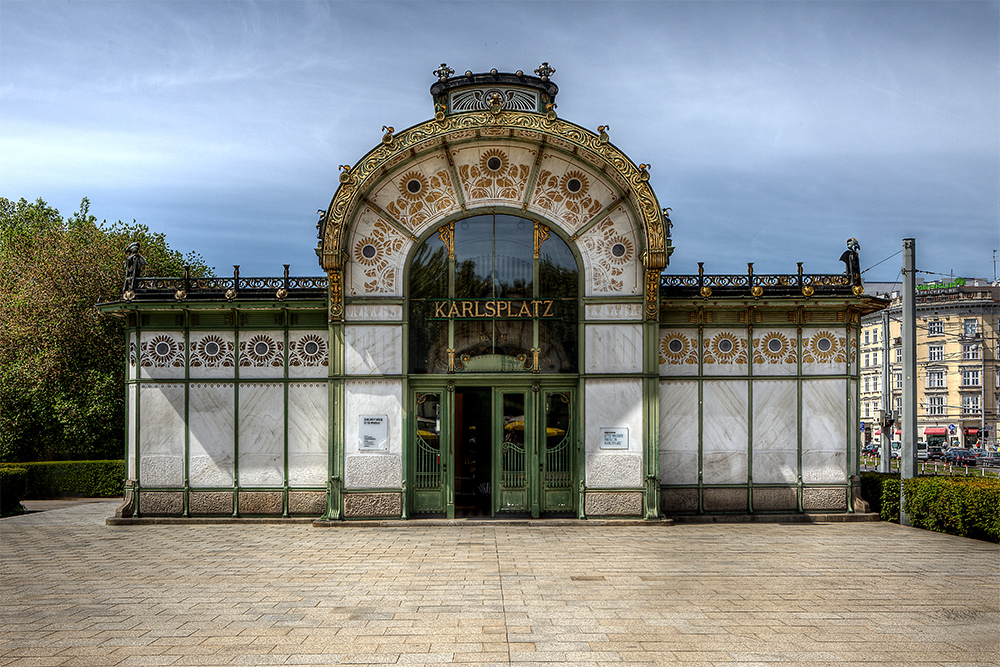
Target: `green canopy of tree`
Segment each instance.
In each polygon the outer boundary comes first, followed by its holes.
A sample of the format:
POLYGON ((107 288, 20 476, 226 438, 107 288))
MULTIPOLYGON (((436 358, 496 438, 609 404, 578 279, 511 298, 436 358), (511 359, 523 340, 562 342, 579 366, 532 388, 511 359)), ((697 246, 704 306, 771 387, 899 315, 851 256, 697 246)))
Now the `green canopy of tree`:
POLYGON ((31 203, 0 198, 0 337, 0 461, 19 461, 116 458, 124 457, 125 399, 125 337, 123 320, 98 313, 95 304, 119 299, 124 281, 124 251, 130 242, 138 241, 146 261, 145 275, 180 276, 188 264, 194 277, 212 274, 200 256, 171 250, 163 234, 153 233, 143 224, 100 221, 89 212, 90 202, 84 197, 79 210, 67 219, 41 199, 31 203))

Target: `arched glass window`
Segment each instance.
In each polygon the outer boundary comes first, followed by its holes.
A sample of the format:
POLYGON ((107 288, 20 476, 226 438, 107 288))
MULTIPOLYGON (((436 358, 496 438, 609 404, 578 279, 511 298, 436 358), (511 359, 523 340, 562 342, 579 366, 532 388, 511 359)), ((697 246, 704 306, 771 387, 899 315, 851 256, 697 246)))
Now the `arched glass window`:
POLYGON ((411 373, 534 371, 545 373, 574 373, 577 366, 577 314, 578 270, 576 260, 568 245, 544 224, 512 215, 488 214, 465 218, 443 226, 417 249, 411 262, 409 300, 409 356, 411 373))

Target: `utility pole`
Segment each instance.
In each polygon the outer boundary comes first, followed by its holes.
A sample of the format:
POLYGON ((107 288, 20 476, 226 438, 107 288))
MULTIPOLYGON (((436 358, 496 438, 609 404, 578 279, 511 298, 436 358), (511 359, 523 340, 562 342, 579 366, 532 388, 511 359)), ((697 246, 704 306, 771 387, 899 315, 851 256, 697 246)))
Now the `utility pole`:
POLYGON ((903 239, 903 288, 901 333, 902 337, 902 404, 899 418, 902 431, 900 458, 901 493, 900 502, 900 525, 910 525, 910 519, 905 510, 905 480, 915 477, 917 472, 916 456, 916 337, 915 276, 915 238, 903 239))
POLYGON ((894 420, 892 416, 892 393, 890 365, 890 336, 889 309, 882 310, 882 349, 883 355, 881 367, 881 412, 882 416, 881 423, 881 434, 879 472, 886 473, 891 473, 891 452, 892 430, 894 426, 894 420))

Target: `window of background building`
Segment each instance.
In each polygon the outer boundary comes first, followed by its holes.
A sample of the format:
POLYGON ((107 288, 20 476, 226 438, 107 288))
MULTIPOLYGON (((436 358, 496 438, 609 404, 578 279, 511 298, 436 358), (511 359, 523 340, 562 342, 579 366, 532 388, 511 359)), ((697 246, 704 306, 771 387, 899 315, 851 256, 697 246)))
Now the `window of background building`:
POLYGON ((974 386, 978 386, 981 384, 980 379, 980 368, 961 368, 961 384, 963 387, 974 386))
POLYGON ((873 377, 873 391, 875 392, 879 392, 880 388, 880 377, 876 375, 876 376, 873 377))
POLYGON ((878 331, 879 330, 876 329, 872 330, 872 342, 877 344, 878 340, 878 331))
POLYGON ((978 321, 975 319, 965 319, 963 322, 963 332, 964 336, 969 337, 976 337, 978 334, 978 321))
POLYGON ((977 344, 962 344, 962 360, 978 360, 980 357, 979 352, 980 346, 977 344))
POLYGON ((865 401, 864 408, 864 417, 868 418, 871 417, 871 407, 870 403, 866 402, 865 401))
POLYGON ((895 351, 895 363, 902 363, 902 349, 900 348, 896 348, 895 351))
POLYGON ((939 320, 932 320, 928 322, 928 335, 943 335, 944 332, 943 321, 939 320))
POLYGON ((866 393, 871 391, 870 384, 870 376, 865 375, 864 380, 864 392, 867 392, 866 393))
POLYGON ((945 388, 945 370, 936 369, 934 370, 928 370, 926 378, 926 388, 945 388))
POLYGON ((893 376, 894 390, 901 390, 902 386, 902 373, 894 373, 893 376))
POLYGON ((927 415, 932 416, 943 416, 945 413, 945 405, 943 396, 930 396, 928 399, 927 415))
MULTIPOLYGON (((935 361, 943 361, 943 345, 930 345, 928 348, 928 361, 934 362, 935 361)), ((901 362, 901 350, 899 350, 899 359, 901 362)))
POLYGON ((867 345, 870 343, 870 331, 866 330, 864 334, 864 344, 867 345))
POLYGON ((973 394, 971 395, 962 395, 962 411, 963 415, 974 415, 980 413, 980 396, 973 394))

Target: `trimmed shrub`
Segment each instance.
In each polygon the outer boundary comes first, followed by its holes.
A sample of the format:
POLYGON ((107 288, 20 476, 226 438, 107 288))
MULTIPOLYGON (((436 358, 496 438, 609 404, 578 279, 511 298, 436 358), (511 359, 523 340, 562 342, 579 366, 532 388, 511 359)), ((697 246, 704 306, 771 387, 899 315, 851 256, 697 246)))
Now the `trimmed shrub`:
POLYGON ((22 467, 0 467, 0 515, 5 516, 19 513, 24 510, 20 503, 24 499, 27 479, 27 471, 22 467))
MULTIPOLYGON (((905 480, 906 509, 912 526, 943 533, 1000 543, 1000 480, 991 478, 926 476, 905 480)), ((899 523, 901 481, 898 474, 862 473, 861 493, 883 520, 899 523)))
POLYGON ((103 461, 65 461, 7 464, 0 464, 0 469, 17 467, 26 470, 26 488, 23 499, 57 498, 62 497, 119 497, 123 494, 125 475, 125 462, 121 460, 105 460, 103 461))
POLYGON ((920 477, 904 481, 906 506, 912 525, 934 531, 996 542, 1000 541, 1000 481, 994 479, 950 477, 920 477))

